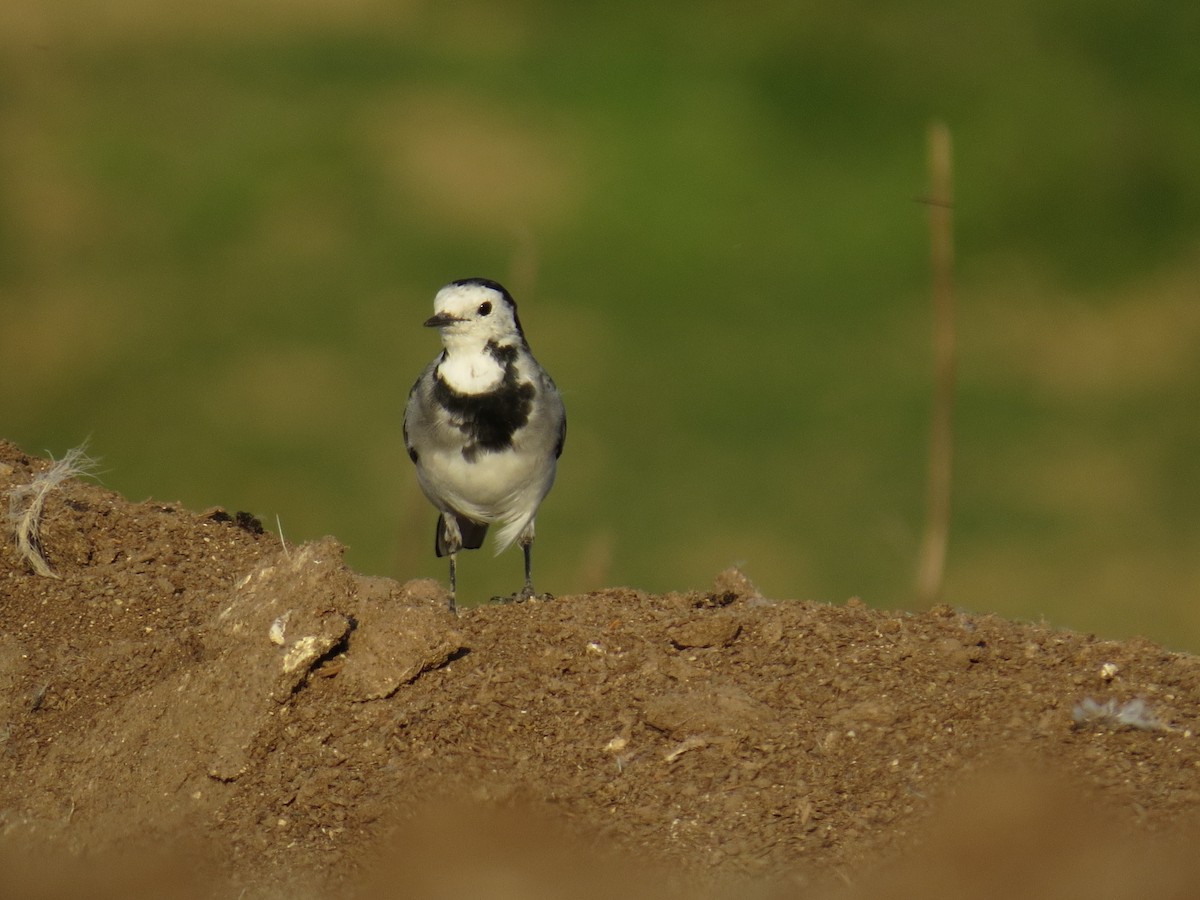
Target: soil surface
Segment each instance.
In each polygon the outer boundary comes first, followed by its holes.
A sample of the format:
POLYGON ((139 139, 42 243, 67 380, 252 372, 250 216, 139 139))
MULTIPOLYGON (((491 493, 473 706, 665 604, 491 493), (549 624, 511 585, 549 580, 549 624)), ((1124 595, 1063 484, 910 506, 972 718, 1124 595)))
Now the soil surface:
MULTIPOLYGON (((1191 897, 1200 878, 1195 846, 1200 805, 1200 660, 1139 640, 1116 642, 942 608, 915 614, 767 598, 735 570, 718 574, 710 592, 651 595, 629 588, 448 612, 442 585, 362 576, 344 567, 336 539, 286 546, 248 514, 127 500, 87 481, 72 478, 48 493, 40 519, 40 548, 52 574, 37 574, 10 534, 0 550, 0 865, 8 896, 431 897, 1191 897)), ((52 465, 0 441, 0 492, 7 498, 52 465)))

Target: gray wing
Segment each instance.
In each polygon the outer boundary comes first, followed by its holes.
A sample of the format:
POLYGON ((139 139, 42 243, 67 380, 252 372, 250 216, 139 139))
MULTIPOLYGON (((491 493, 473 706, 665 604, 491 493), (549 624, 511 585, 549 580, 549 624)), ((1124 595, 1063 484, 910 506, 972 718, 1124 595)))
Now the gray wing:
POLYGON ((555 460, 560 458, 564 447, 567 429, 567 421, 565 407, 556 385, 551 377, 543 371, 542 376, 542 393, 557 406, 558 420, 558 431, 554 449, 555 460))
POLYGON ((436 367, 437 359, 426 369, 413 385, 409 392, 406 402, 403 421, 403 438, 406 451, 411 460, 416 464, 420 458, 413 437, 414 430, 424 427, 428 427, 428 417, 422 405, 430 402, 427 393, 422 391, 423 385, 430 379, 432 370, 436 367))

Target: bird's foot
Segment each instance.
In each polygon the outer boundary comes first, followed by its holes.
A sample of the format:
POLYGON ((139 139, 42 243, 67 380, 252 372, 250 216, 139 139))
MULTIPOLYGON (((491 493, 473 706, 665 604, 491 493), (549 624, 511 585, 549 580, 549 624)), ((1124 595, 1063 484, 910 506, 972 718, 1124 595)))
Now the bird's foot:
POLYGON ((554 595, 547 593, 539 593, 534 591, 531 585, 526 586, 510 595, 498 596, 491 597, 491 602, 503 604, 520 603, 532 600, 541 601, 548 601, 554 599, 554 595))

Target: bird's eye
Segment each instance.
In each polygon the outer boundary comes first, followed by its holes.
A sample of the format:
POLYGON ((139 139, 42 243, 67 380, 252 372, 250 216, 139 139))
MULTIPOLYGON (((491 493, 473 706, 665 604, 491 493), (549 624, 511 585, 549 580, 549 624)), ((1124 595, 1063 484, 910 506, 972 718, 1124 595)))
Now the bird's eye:
POLYGON ((477 311, 480 316, 487 316, 492 310, 492 303, 489 301, 485 301, 479 306, 477 311))

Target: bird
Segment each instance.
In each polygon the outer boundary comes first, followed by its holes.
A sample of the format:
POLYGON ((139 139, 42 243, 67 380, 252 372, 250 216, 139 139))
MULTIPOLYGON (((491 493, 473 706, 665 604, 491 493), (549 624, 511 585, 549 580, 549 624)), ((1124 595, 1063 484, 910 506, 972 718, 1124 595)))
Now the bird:
POLYGON ((532 355, 511 294, 499 282, 473 276, 443 286, 434 297, 434 314, 422 324, 439 331, 443 349, 423 371, 408 394, 403 423, 404 442, 422 491, 439 513, 435 535, 435 556, 449 557, 450 611, 456 612, 457 552, 481 547, 490 524, 500 525, 494 540, 497 556, 516 541, 524 551, 524 587, 513 596, 520 601, 534 597, 531 556, 537 510, 553 485, 566 436, 566 410, 555 383, 532 355))

